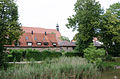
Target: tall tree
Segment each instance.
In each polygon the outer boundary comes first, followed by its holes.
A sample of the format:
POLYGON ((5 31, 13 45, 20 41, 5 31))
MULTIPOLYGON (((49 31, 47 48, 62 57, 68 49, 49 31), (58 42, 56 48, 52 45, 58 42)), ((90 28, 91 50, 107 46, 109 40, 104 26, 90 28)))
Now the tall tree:
POLYGON ((115 3, 109 6, 111 7, 106 10, 110 10, 112 14, 117 14, 119 19, 120 19, 120 3, 118 2, 119 3, 115 3))
POLYGON ((0 0, 0 67, 3 67, 5 62, 5 50, 4 45, 12 43, 12 41, 19 39, 19 35, 20 36, 22 32, 20 31, 22 31, 20 25, 20 23, 18 23, 18 11, 16 3, 15 4, 14 0, 0 0))
POLYGON ((101 30, 100 35, 101 39, 104 44, 106 51, 107 49, 108 54, 110 54, 114 56, 118 56, 119 53, 120 55, 120 48, 119 50, 120 46, 120 21, 119 17, 120 15, 120 11, 115 10, 119 7, 115 7, 115 6, 119 6, 120 8, 120 4, 118 3, 111 5, 109 9, 108 9, 104 15, 102 15, 101 23, 100 28, 101 30))
POLYGON ((102 8, 101 10, 101 4, 100 6, 99 2, 97 2, 94 0, 77 0, 76 4, 75 5, 74 12, 75 10, 75 15, 70 16, 68 19, 68 24, 65 25, 69 28, 73 28, 73 30, 77 30, 78 32, 77 37, 76 41, 77 39, 77 49, 81 54, 85 48, 87 48, 92 41, 93 37, 96 35, 95 30, 96 29, 99 27, 100 21, 100 14, 104 13, 103 12, 102 8))

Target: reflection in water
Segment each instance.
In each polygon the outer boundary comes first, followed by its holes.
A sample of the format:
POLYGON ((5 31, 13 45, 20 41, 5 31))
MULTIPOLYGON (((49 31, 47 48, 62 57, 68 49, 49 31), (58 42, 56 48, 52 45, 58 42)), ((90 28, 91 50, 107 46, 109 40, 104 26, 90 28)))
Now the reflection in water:
POLYGON ((102 79, 120 79, 120 69, 115 69, 117 70, 110 70, 103 72, 102 71, 101 78, 102 79))

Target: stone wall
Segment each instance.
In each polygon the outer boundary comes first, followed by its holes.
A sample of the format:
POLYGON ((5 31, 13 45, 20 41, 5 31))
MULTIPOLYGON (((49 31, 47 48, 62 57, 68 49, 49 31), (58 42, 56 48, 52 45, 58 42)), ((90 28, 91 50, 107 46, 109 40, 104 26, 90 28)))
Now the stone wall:
POLYGON ((44 48, 36 47, 7 47, 7 49, 29 49, 30 48, 42 51, 45 50, 54 50, 59 52, 60 51, 64 51, 68 52, 73 50, 73 47, 48 47, 44 48))

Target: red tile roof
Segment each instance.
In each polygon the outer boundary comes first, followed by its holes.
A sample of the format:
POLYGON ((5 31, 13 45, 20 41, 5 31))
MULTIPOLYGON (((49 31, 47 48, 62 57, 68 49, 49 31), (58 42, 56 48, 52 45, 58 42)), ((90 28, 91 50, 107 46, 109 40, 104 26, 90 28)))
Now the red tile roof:
POLYGON ((29 46, 27 44, 28 42, 32 42, 32 46, 34 47, 38 47, 37 42, 41 42, 42 43, 42 45, 39 46, 41 47, 45 47, 47 46, 43 44, 45 42, 49 42, 48 43, 47 47, 49 47, 53 46, 52 43, 56 43, 58 46, 55 34, 46 34, 46 35, 43 33, 32 33, 34 34, 29 33, 25 33, 20 37, 19 42, 20 42, 20 46, 29 46))
POLYGON ((59 39, 61 36, 60 32, 55 29, 48 29, 37 27, 25 27, 23 26, 22 28, 24 32, 25 30, 25 33, 31 33, 33 30, 33 33, 46 33, 44 32, 49 33, 53 33, 51 34, 55 33, 56 34, 56 38, 58 42, 59 41, 61 40, 59 39))
MULTIPOLYGON (((53 43, 56 43, 56 46, 75 46, 75 44, 65 41, 62 41, 59 39, 61 36, 60 32, 55 29, 48 29, 36 27, 22 27, 22 28, 24 32, 20 37, 19 41, 20 45, 18 46, 23 47, 28 47, 28 44, 26 43, 31 42, 32 43, 32 47, 53 47, 53 43), (42 45, 37 45, 38 42, 42 43, 42 45), (44 45, 45 42, 49 43, 47 44, 49 45, 44 45), (46 31, 46 35, 45 33, 46 31)), ((15 43, 14 41, 12 45, 4 45, 10 47, 14 47, 15 46, 14 43, 15 43)))
MULTIPOLYGON (((22 27, 22 28, 24 32, 20 37, 19 41, 20 45, 18 46, 24 47, 28 47, 28 44, 26 43, 31 42, 32 43, 32 47, 53 47, 53 45, 51 44, 56 43, 56 47, 58 45, 59 37, 61 36, 60 32, 55 30, 56 29, 49 29, 34 27, 22 27), (37 43, 39 42, 43 44, 41 45, 38 46, 37 43), (48 45, 44 45, 45 42, 48 42, 48 45), (33 35, 32 33, 33 30, 33 35), (46 31, 46 36, 45 34, 46 31)), ((14 43, 15 43, 14 41, 12 45, 4 45, 7 46, 15 46, 14 43)))

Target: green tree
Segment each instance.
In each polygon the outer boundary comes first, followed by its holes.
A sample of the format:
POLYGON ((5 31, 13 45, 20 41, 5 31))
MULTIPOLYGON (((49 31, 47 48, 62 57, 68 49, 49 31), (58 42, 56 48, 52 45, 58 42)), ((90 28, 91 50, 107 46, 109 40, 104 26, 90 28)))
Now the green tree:
POLYGON ((63 41, 67 41, 70 42, 69 38, 64 36, 62 36, 59 38, 63 41))
POLYGON ((103 58, 104 60, 105 55, 105 51, 102 47, 102 49, 98 49, 94 46, 93 45, 92 43, 91 43, 88 48, 87 47, 84 51, 84 56, 88 61, 92 63, 97 63, 95 64, 100 65, 100 63, 102 63, 103 58))
POLYGON ((117 14, 119 19, 120 17, 120 3, 115 3, 109 6, 111 7, 106 10, 110 10, 112 14, 117 14))
POLYGON ((20 25, 20 23, 18 23, 18 11, 16 3, 15 4, 14 0, 0 0, 0 67, 3 67, 5 63, 5 50, 4 45, 9 44, 10 44, 13 42, 11 41, 18 40, 20 35, 21 35, 22 32, 20 31, 22 31, 20 25))
POLYGON ((73 40, 77 40, 77 39, 78 35, 77 37, 78 33, 77 32, 73 38, 73 40))
POLYGON ((101 35, 99 35, 101 39, 100 39, 104 44, 105 48, 108 53, 109 54, 113 55, 117 55, 120 54, 119 47, 120 49, 120 20, 118 19, 118 15, 117 14, 113 14, 110 10, 107 10, 105 14, 103 15, 102 16, 100 28, 101 29, 100 34, 101 35))
POLYGON ((95 30, 96 29, 99 27, 100 21, 100 14, 104 13, 103 12, 102 8, 101 10, 101 4, 100 6, 99 2, 97 2, 94 0, 77 0, 76 4, 75 5, 75 9, 74 7, 75 14, 69 17, 68 20, 68 24, 65 25, 69 28, 73 28, 73 31, 76 30, 78 31, 77 40, 76 39, 77 43, 77 49, 81 54, 85 48, 87 48, 92 41, 93 37, 96 35, 95 30))

